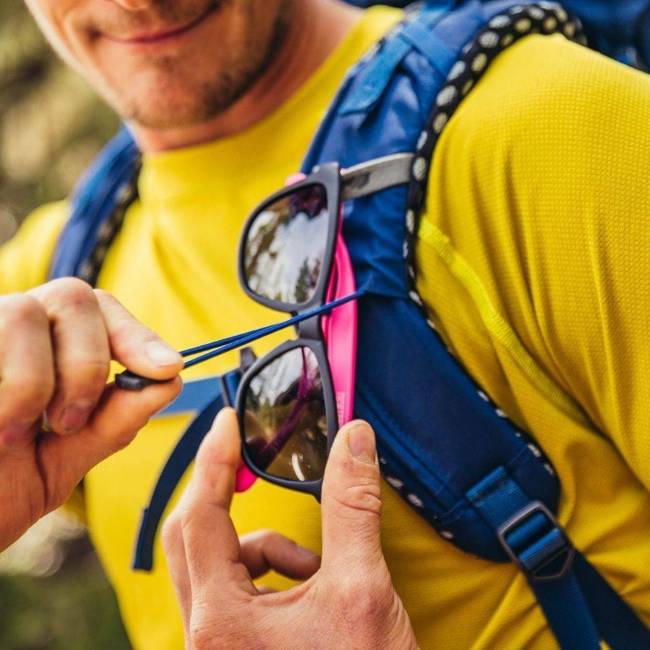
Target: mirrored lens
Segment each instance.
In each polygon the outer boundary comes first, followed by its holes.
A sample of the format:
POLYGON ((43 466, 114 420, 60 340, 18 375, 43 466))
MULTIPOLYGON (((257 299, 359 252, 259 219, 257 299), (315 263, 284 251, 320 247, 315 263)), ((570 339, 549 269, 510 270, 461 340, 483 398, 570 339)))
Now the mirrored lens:
POLYGON ((303 304, 313 297, 322 270, 328 230, 328 213, 325 187, 316 184, 304 187, 265 207, 256 217, 248 233, 244 254, 245 277, 249 288, 259 296, 291 305, 303 304))
POLYGON ((263 368, 253 379, 248 387, 245 400, 244 437, 249 457, 259 469, 272 476, 299 481, 313 481, 323 477, 327 456, 327 423, 321 374, 316 356, 309 348, 299 347, 290 350, 263 368))

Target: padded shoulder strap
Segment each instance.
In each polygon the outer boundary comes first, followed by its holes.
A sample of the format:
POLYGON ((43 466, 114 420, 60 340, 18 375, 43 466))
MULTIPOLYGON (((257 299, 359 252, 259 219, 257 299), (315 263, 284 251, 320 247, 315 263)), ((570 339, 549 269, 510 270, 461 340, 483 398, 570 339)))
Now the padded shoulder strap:
POLYGON ((137 179, 140 162, 140 154, 134 141, 127 129, 123 128, 113 140, 106 146, 78 185, 71 202, 71 215, 59 238, 50 270, 50 279, 68 276, 77 276, 94 286, 102 263, 109 246, 120 227, 127 208, 137 195, 137 179))
POLYGON ((422 12, 410 14, 349 76, 316 137, 303 169, 334 159, 347 167, 389 153, 415 152, 411 187, 396 187, 345 205, 343 231, 352 257, 358 284, 368 292, 359 302, 359 330, 355 414, 370 421, 377 432, 380 460, 386 481, 446 539, 470 553, 492 561, 514 561, 524 573, 562 649, 598 649, 601 637, 616 649, 650 647, 650 634, 638 617, 576 549, 556 519, 560 483, 544 454, 525 433, 518 430, 451 356, 426 319, 415 284, 414 243, 418 216, 424 206, 430 163, 439 136, 455 110, 501 51, 529 33, 562 34, 580 40, 580 23, 571 19, 559 4, 543 2, 526 5, 500 0, 484 3, 472 0, 458 3, 453 11, 437 11, 429 4, 422 12), (377 373, 377 368, 399 368, 399 372, 377 373), (616 611, 616 621, 601 615, 605 611, 616 611))
POLYGON ((563 0, 564 7, 582 20, 591 47, 620 61, 647 71, 650 63, 650 2, 646 0, 563 0))

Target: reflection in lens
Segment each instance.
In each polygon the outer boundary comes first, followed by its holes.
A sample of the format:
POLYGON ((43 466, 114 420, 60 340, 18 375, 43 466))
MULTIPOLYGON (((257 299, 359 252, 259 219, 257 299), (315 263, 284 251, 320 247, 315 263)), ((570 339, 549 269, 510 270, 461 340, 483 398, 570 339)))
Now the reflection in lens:
POLYGON ((325 190, 322 185, 309 185, 294 192, 268 206, 257 215, 248 233, 244 257, 246 281, 252 291, 265 298, 294 305, 305 303, 312 298, 320 276, 325 250, 328 228, 328 214, 325 190))
POLYGON ((327 425, 321 375, 316 357, 308 348, 300 347, 290 350, 262 369, 253 379, 247 389, 245 405, 244 435, 249 457, 258 468, 273 476, 300 481, 310 481, 322 478, 327 457, 327 425))

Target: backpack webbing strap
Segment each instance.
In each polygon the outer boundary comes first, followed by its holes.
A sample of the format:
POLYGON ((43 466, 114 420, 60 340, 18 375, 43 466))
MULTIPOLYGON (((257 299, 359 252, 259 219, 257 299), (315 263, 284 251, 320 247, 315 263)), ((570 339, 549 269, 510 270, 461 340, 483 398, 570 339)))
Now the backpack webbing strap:
POLYGON ((162 470, 152 493, 149 504, 143 511, 134 553, 132 568, 136 570, 151 571, 153 564, 153 550, 156 535, 165 510, 178 484, 195 457, 200 445, 218 412, 225 407, 233 404, 241 373, 238 369, 222 375, 218 382, 210 381, 209 389, 214 398, 200 412, 180 438, 162 470))
POLYGON ((553 515, 541 502, 531 500, 502 466, 495 470, 467 493, 467 498, 494 530, 508 554, 523 572, 562 650, 599 650, 601 639, 607 642, 611 648, 638 649, 650 647, 650 632, 634 612, 578 550, 574 548, 566 534, 553 515))
POLYGON ((141 163, 140 154, 134 141, 127 129, 123 128, 103 150, 81 181, 71 200, 71 215, 59 238, 49 273, 49 280, 74 275, 94 286, 105 257, 110 246, 120 229, 128 208, 137 197, 137 182, 141 163))

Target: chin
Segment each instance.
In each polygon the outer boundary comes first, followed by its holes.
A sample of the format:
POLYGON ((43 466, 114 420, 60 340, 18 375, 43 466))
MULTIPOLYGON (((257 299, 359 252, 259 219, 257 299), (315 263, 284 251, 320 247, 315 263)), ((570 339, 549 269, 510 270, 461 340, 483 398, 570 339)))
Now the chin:
POLYGON ((204 84, 178 86, 178 77, 173 84, 164 79, 149 80, 135 83, 123 93, 115 92, 111 93, 116 101, 111 101, 123 119, 140 125, 146 128, 163 130, 190 126, 201 123, 217 115, 223 108, 214 90, 209 88, 204 84))
POLYGON ((149 129, 160 130, 166 130, 191 126, 202 123, 214 115, 208 114, 203 106, 187 102, 183 103, 161 102, 158 96, 155 101, 132 104, 128 110, 124 111, 122 117, 129 121, 149 129))

